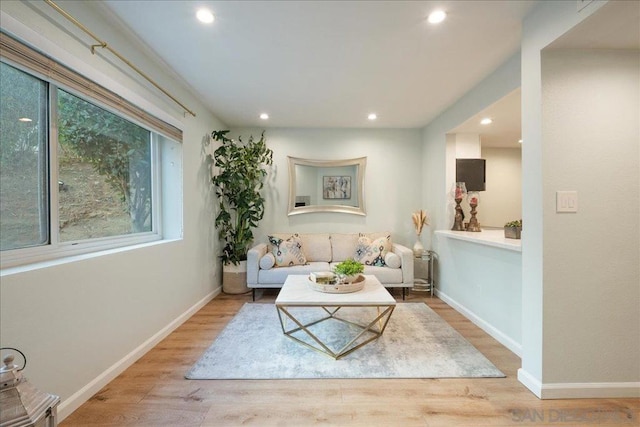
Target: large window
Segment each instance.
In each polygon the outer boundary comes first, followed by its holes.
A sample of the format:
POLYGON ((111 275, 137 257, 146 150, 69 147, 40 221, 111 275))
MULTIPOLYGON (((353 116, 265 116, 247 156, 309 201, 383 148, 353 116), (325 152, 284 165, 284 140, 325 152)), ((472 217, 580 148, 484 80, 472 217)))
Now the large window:
POLYGON ((69 88, 17 64, 4 62, 0 62, 0 247, 3 267, 75 253, 152 241, 162 238, 162 210, 161 189, 165 181, 160 174, 165 156, 161 151, 176 144, 169 139, 86 94, 69 88))
POLYGON ((151 132, 118 116, 66 92, 57 89, 58 157, 58 205, 60 241, 71 241, 152 231, 152 189, 151 132))

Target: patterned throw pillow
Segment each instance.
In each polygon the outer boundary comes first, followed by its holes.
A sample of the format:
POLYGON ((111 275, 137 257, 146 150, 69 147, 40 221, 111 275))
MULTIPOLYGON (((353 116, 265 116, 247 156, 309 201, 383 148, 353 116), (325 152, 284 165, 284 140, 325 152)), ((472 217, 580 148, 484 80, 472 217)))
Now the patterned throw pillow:
POLYGON ((275 258, 275 267, 283 267, 297 265, 303 265, 307 262, 303 251, 301 242, 299 238, 295 236, 293 236, 287 239, 283 239, 272 236, 268 236, 268 239, 272 247, 272 253, 275 258))
POLYGON ((354 259, 366 265, 377 266, 386 266, 385 257, 391 248, 390 235, 372 240, 369 238, 361 234, 357 243, 354 259))

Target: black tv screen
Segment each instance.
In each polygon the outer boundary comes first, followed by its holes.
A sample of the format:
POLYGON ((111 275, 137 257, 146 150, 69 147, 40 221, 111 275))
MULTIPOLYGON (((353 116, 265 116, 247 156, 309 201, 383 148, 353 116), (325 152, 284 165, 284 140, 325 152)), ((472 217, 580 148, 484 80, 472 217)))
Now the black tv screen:
POLYGON ((465 184, 467 191, 485 191, 486 187, 485 183, 486 173, 486 159, 456 159, 456 182, 465 182, 465 184))

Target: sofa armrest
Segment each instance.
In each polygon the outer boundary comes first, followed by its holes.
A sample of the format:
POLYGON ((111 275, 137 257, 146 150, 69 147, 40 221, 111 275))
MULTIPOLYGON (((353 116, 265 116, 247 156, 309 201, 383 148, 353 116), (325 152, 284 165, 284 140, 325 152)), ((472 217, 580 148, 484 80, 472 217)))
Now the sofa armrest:
POLYGON ((402 283, 412 287, 414 283, 414 256, 413 251, 406 247, 399 244, 393 243, 392 250, 395 253, 401 258, 401 265, 403 281, 402 283))
POLYGON ((264 242, 255 246, 248 251, 247 256, 247 282, 248 286, 257 285, 258 281, 259 262, 262 257, 267 253, 267 246, 264 242))

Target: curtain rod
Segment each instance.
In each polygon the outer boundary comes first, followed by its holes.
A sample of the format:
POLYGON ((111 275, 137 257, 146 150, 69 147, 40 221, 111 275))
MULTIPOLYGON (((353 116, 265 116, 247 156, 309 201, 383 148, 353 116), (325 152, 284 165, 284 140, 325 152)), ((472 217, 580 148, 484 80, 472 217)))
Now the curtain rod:
POLYGON ((95 48, 98 47, 106 49, 127 65, 163 93, 183 108, 183 109, 194 117, 196 117, 196 114, 179 101, 143 72, 124 57, 95 35, 81 23, 57 5, 57 4, 50 0, 43 0, 59 13, 95 40, 98 44, 90 46, 92 54, 95 54, 95 48))

